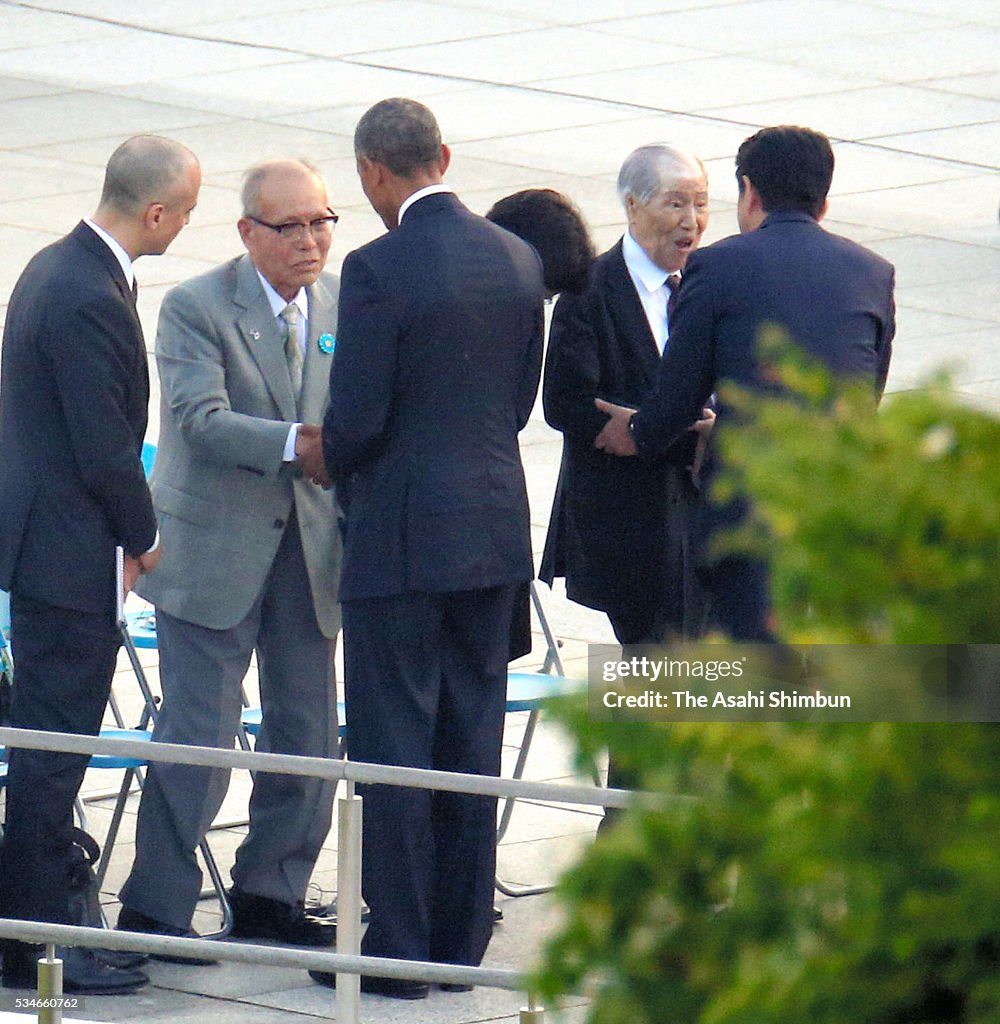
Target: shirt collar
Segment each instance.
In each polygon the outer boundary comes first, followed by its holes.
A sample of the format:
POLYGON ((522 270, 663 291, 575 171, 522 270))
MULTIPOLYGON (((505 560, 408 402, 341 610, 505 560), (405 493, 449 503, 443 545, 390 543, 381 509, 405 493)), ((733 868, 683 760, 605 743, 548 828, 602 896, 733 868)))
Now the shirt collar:
MULTIPOLYGON (((289 303, 278 294, 268 280, 257 269, 257 274, 274 315, 277 318, 289 303)), ((300 315, 304 318, 308 319, 308 293, 303 285, 290 302, 298 307, 300 315)))
POLYGON ((449 186, 443 183, 436 183, 424 187, 416 191, 404 200, 400 207, 397 219, 397 223, 401 223, 405 212, 418 200, 430 195, 444 193, 452 193, 454 190, 449 186))
POLYGON ((124 274, 128 287, 132 289, 135 278, 132 260, 126 251, 116 239, 92 220, 84 217, 84 222, 105 242, 117 260, 124 274))
POLYGON ((646 253, 627 229, 623 238, 622 247, 625 263, 633 278, 640 282, 649 293, 655 291, 663 285, 670 274, 654 264, 646 253))

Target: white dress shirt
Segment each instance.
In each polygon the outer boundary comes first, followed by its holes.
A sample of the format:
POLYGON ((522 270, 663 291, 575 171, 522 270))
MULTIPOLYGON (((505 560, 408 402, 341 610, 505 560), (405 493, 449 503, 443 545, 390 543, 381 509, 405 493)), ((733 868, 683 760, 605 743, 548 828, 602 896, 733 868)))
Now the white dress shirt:
POLYGON ((97 224, 88 218, 84 218, 84 222, 105 242, 117 260, 121 267, 129 288, 133 288, 135 277, 133 265, 131 258, 117 240, 97 224))
POLYGON ((405 199, 401 205, 399 211, 397 218, 397 223, 401 223, 405 212, 416 202, 420 199, 430 195, 444 193, 452 193, 454 190, 449 186, 443 183, 436 183, 424 187, 418 190, 405 199))
MULTIPOLYGON (((647 254, 631 235, 630 231, 626 231, 622 244, 624 260, 643 307, 654 339, 660 352, 664 351, 669 334, 667 307, 670 291, 667 281, 668 277, 673 276, 653 263, 647 254)), ((680 278, 679 270, 675 277, 680 278)))

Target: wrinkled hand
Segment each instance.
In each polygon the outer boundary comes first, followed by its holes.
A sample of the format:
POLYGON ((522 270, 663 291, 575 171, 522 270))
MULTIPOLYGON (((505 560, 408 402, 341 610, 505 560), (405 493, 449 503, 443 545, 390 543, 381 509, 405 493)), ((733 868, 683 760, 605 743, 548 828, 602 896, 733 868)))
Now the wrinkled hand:
POLYGON ((598 449, 619 456, 636 456, 637 449, 629 428, 629 421, 636 410, 630 407, 618 405, 599 399, 595 399, 595 407, 609 416, 609 420, 595 439, 594 446, 598 449))
POLYGON ((295 452, 297 461, 304 474, 315 484, 326 487, 330 486, 331 482, 323 460, 321 430, 319 425, 302 423, 298 428, 295 452))

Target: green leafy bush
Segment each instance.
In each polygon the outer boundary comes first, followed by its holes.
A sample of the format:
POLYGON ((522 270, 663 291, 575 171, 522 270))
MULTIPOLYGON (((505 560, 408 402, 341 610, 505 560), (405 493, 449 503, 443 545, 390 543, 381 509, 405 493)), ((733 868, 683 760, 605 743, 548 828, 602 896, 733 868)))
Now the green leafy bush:
MULTIPOLYGON (((579 705, 557 711, 577 738, 582 765, 591 763, 605 746, 654 793, 688 795, 656 809, 633 809, 595 844, 557 889, 566 919, 548 945, 534 983, 545 1000, 576 988, 590 994, 592 1024, 995 1024, 1000 1018, 1000 730, 993 723, 956 725, 752 723, 597 723, 579 705)), ((784 639, 817 642, 988 643, 1000 619, 1000 422, 951 402, 939 388, 895 396, 873 417, 870 398, 838 394, 823 375, 799 363, 782 370, 795 396, 741 400, 746 423, 728 439, 729 487, 747 488, 755 501, 755 516, 731 543, 772 553, 776 609, 784 639)))

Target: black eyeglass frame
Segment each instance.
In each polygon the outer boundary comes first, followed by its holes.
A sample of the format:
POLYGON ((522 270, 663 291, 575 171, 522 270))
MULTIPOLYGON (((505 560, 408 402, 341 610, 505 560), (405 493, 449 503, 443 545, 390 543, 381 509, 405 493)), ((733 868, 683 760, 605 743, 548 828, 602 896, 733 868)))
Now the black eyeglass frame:
POLYGON ((247 219, 255 223, 273 230, 281 237, 291 237, 292 230, 306 228, 312 233, 328 226, 331 232, 339 221, 339 215, 327 206, 328 215, 308 222, 291 221, 279 224, 270 223, 252 215, 247 214, 247 219))

